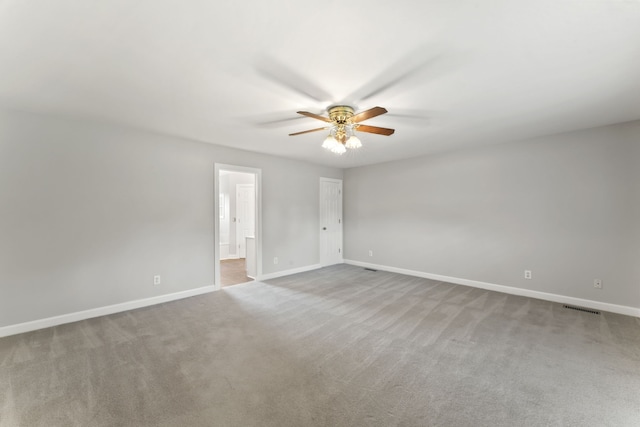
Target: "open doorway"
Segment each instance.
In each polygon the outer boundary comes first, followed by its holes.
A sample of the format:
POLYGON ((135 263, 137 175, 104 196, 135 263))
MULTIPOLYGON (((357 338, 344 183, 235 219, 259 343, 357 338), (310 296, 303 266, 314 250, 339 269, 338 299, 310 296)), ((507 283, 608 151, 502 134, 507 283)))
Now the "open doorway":
POLYGON ((257 279, 261 270, 260 255, 260 170, 256 169, 229 165, 216 164, 215 171, 216 180, 215 185, 216 216, 215 239, 215 284, 218 289, 228 286, 249 282, 257 279))

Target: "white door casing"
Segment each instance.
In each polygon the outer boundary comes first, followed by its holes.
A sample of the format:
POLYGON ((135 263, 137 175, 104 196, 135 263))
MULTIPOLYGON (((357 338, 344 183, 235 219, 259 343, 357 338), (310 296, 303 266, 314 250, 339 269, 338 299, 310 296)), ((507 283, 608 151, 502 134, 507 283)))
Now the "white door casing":
POLYGON ((320 266, 326 266, 341 263, 343 262, 343 253, 342 249, 343 239, 342 208, 342 180, 326 178, 320 178, 320 252, 320 266))
POLYGON ((220 268, 220 219, 219 212, 220 204, 219 200, 220 188, 219 182, 222 171, 249 173, 254 175, 255 191, 255 196, 254 200, 255 204, 255 223, 254 227, 255 244, 256 280, 261 280, 262 274, 262 169, 235 165, 216 163, 214 165, 214 197, 213 201, 214 207, 214 234, 213 238, 214 264, 213 274, 214 280, 214 286, 217 290, 221 289, 220 268))
POLYGON ((236 184, 236 226, 238 254, 239 258, 246 258, 246 237, 254 237, 255 233, 255 186, 252 184, 236 184))

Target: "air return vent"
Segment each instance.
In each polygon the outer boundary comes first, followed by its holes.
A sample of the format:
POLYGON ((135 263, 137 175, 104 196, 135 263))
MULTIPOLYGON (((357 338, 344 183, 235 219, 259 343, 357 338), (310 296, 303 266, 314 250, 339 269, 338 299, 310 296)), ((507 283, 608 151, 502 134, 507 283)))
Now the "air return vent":
POLYGON ((585 312, 598 315, 601 313, 598 311, 586 308, 568 305, 564 305, 563 307, 567 309, 570 309, 585 312))

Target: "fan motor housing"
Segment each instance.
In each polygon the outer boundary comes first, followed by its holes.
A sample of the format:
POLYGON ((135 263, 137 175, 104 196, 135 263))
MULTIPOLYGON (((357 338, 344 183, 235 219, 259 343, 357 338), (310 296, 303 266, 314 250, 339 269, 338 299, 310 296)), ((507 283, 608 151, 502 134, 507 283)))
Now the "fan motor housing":
POLYGON ((350 120, 354 115, 354 110, 352 107, 339 105, 341 106, 335 106, 328 109, 329 116, 331 120, 335 123, 340 124, 346 124, 350 122, 350 120))

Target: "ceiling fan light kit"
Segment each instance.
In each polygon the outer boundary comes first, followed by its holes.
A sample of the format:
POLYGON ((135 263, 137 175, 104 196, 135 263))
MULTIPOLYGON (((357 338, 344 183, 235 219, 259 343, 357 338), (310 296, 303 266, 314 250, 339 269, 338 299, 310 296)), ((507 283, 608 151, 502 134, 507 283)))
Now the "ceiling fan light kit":
POLYGON ((362 144, 360 140, 357 136, 353 135, 346 141, 345 145, 346 147, 347 148, 352 149, 356 149, 362 147, 362 144))
POLYGON ((349 149, 356 149, 362 147, 361 141, 355 134, 355 130, 383 135, 390 135, 394 133, 394 129, 382 128, 373 126, 361 125, 360 122, 373 117, 386 113, 388 111, 381 107, 377 107, 355 114, 354 109, 349 106, 339 105, 328 108, 329 117, 319 115, 303 111, 298 111, 299 114, 329 123, 330 126, 289 134, 293 136, 323 130, 329 130, 329 134, 323 142, 322 147, 336 154, 340 155, 344 153, 349 149))
POLYGON ((338 154, 342 154, 347 151, 346 150, 345 146, 341 144, 330 134, 329 134, 324 141, 322 145, 322 147, 334 153, 338 154))

